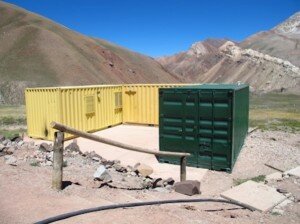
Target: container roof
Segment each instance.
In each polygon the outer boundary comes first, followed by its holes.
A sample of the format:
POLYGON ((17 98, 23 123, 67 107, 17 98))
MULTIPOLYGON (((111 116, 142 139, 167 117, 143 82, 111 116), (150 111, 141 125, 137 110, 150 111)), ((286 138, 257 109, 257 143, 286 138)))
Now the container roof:
POLYGON ((239 83, 241 84, 235 83, 228 84, 222 83, 210 83, 208 84, 203 84, 188 86, 179 87, 179 89, 221 89, 236 90, 244 88, 249 86, 247 84, 239 83))

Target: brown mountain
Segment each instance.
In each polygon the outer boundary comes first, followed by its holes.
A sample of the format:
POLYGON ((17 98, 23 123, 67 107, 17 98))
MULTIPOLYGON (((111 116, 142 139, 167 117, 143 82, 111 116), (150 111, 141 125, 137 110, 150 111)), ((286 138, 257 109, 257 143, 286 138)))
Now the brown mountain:
POLYGON ((260 32, 248 38, 240 44, 241 47, 246 48, 250 48, 269 55, 287 60, 293 64, 299 67, 300 65, 300 12, 298 12, 280 24, 269 31, 260 32))
POLYGON ((160 64, 151 58, 118 46, 103 40, 88 37, 80 34, 43 17, 29 12, 13 5, 0 1, 0 103, 18 103, 23 101, 23 92, 25 87, 68 85, 104 84, 133 83, 162 83, 179 82, 178 78, 164 70, 160 64))
POLYGON ((193 44, 189 50, 172 56, 163 57, 156 59, 170 72, 176 74, 182 79, 188 82, 243 82, 248 83, 252 86, 252 90, 257 92, 286 91, 296 93, 300 93, 300 69, 298 68, 300 51, 298 48, 299 39, 299 29, 300 19, 299 12, 286 21, 267 32, 269 36, 274 34, 272 41, 261 37, 260 34, 255 35, 240 44, 235 43, 221 39, 212 41, 211 39, 193 44), (283 37, 283 31, 286 42, 279 40, 277 36, 283 37), (289 41, 294 42, 291 45, 289 41), (213 42, 218 44, 209 44, 213 42))

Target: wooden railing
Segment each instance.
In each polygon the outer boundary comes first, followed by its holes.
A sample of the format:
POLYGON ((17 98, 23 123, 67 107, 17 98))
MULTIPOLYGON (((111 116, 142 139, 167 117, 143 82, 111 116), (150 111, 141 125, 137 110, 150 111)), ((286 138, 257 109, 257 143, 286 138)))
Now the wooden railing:
POLYGON ((111 145, 121 148, 137 152, 152 154, 158 156, 163 156, 180 157, 180 181, 186 180, 186 168, 187 156, 191 156, 189 153, 169 152, 152 150, 140 147, 134 146, 129 145, 105 138, 81 131, 56 122, 52 122, 51 127, 59 131, 54 133, 53 162, 52 188, 59 190, 63 189, 62 188, 63 161, 63 151, 64 137, 64 133, 68 133, 76 136, 111 145))

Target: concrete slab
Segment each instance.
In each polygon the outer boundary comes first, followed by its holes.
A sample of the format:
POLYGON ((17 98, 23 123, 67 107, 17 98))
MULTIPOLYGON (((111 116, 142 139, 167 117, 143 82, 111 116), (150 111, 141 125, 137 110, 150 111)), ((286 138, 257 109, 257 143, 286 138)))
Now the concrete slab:
MULTIPOLYGON (((123 149, 117 147, 96 142, 82 138, 77 138, 77 143, 82 151, 94 151, 101 156, 109 160, 120 160, 123 165, 129 165, 134 166, 137 162, 143 163, 152 167, 154 171, 151 177, 155 178, 160 177, 164 179, 171 177, 176 181, 180 181, 180 166, 178 165, 159 163, 154 155, 136 152, 123 149)), ((121 125, 113 127, 93 133, 93 134, 113 140, 132 145, 159 151, 159 135, 158 128, 154 127, 138 125, 121 125)), ((195 168, 193 167, 187 167, 187 180, 196 180, 201 181, 208 169, 195 168)), ((65 147, 73 141, 71 140, 65 142, 65 147)), ((41 140, 37 140, 36 143, 46 142, 41 140)))
POLYGON ((268 211, 286 199, 285 196, 277 192, 275 188, 270 187, 261 183, 258 183, 250 180, 225 192, 222 193, 221 196, 226 199, 236 202, 241 203, 250 209, 259 211, 264 212, 268 211))
POLYGON ((300 178, 300 166, 297 167, 286 172, 288 175, 295 176, 300 178))

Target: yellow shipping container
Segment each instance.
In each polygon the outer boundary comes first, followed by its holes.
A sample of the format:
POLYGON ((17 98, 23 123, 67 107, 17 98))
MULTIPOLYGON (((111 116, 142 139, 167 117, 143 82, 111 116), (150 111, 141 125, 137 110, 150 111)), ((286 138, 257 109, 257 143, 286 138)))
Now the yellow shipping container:
MULTIPOLYGON (((28 88, 25 93, 27 120, 28 134, 30 137, 53 140, 55 130, 50 127, 51 121, 56 121, 80 130, 90 132, 99 130, 122 123, 133 123, 158 125, 159 116, 158 113, 158 89, 164 87, 164 88, 187 85, 188 84, 134 84, 132 85, 109 85, 62 87, 52 88, 28 88)), ((71 138, 72 136, 68 134, 65 138, 71 138)))
POLYGON ((178 86, 182 86, 185 84, 134 84, 130 85, 123 85, 122 95, 123 103, 123 123, 128 123, 147 124, 158 125, 159 117, 158 113, 159 113, 159 105, 158 98, 159 100, 158 92, 159 88, 169 88, 178 86))
MULTIPOLYGON (((56 121, 80 130, 91 132, 122 123, 122 105, 120 105, 122 90, 122 86, 116 85, 109 86, 93 86, 71 87, 47 88, 34 88, 26 89, 25 97, 26 101, 27 124, 28 128, 28 136, 43 139, 53 140, 54 131, 50 126, 51 121, 56 121)), ((64 136, 67 138, 73 137, 71 135, 64 136)))

